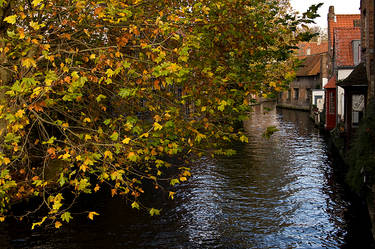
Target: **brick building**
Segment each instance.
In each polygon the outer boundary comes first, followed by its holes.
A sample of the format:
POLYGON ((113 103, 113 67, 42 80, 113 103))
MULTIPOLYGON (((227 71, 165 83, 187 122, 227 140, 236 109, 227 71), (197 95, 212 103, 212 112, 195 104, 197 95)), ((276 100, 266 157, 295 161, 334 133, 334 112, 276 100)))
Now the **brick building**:
POLYGON ((370 0, 361 0, 360 11, 361 9, 361 27, 362 31, 361 36, 362 60, 366 66, 367 78, 369 83, 368 90, 368 99, 369 101, 375 98, 375 88, 374 84, 375 80, 375 67, 374 65, 375 61, 374 48, 375 50, 374 31, 375 27, 374 18, 374 1, 370 0))
POLYGON ((319 99, 324 99, 324 91, 316 89, 322 89, 324 85, 328 82, 328 77, 327 64, 328 58, 327 54, 328 46, 328 41, 320 41, 316 42, 300 42, 295 52, 297 56, 302 62, 300 67, 296 73, 296 79, 290 83, 289 90, 281 93, 278 99, 278 106, 280 107, 296 109, 309 110, 311 109, 311 105, 317 105, 319 99))
MULTIPOLYGON (((332 82, 335 82, 336 86, 336 93, 335 97, 336 107, 336 122, 343 122, 345 117, 345 93, 344 88, 337 86, 337 83, 347 78, 353 70, 361 61, 361 31, 360 27, 361 23, 360 14, 335 14, 333 6, 330 6, 327 19, 328 23, 328 51, 329 59, 328 68, 330 81, 331 85, 327 89, 332 89, 332 82)), ((331 99, 332 93, 326 96, 326 110, 329 103, 333 103, 333 100, 331 99)), ((328 120, 326 120, 325 128, 330 129, 334 128, 331 124, 327 124, 328 120)))
POLYGON ((324 92, 322 91, 318 93, 315 89, 322 89, 323 82, 326 83, 327 77, 327 72, 326 68, 327 62, 327 53, 321 53, 317 54, 300 57, 302 61, 301 66, 296 73, 296 79, 290 83, 289 90, 281 93, 278 99, 278 106, 281 107, 294 109, 309 110, 311 109, 311 105, 317 105, 318 100, 324 98, 324 92))

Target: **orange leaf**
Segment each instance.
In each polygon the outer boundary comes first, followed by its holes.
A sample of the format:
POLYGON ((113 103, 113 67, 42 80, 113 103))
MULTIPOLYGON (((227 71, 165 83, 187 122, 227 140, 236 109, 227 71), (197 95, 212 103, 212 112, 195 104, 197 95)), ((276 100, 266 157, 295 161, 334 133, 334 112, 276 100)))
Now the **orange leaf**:
POLYGON ((89 219, 93 220, 94 215, 100 215, 98 213, 94 212, 89 212, 88 217, 89 219))
POLYGON ((53 155, 55 155, 56 151, 56 149, 52 147, 51 147, 47 150, 48 154, 53 155))
POLYGON ((160 90, 159 80, 155 80, 157 81, 154 81, 154 87, 156 90, 160 90))
POLYGON ((61 227, 62 225, 62 223, 58 221, 56 221, 55 224, 55 228, 57 228, 57 229, 61 227))

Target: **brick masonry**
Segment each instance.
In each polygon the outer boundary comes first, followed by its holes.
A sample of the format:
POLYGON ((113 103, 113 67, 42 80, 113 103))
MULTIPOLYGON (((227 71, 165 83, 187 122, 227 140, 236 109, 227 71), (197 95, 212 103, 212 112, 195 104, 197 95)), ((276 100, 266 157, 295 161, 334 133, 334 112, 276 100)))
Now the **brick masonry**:
POLYGON ((375 69, 374 64, 375 60, 374 55, 374 31, 375 27, 374 20, 374 0, 361 0, 361 28, 362 30, 361 35, 362 57, 362 61, 366 63, 366 68, 369 85, 368 92, 368 100, 375 98, 375 89, 374 85, 375 79, 375 69))

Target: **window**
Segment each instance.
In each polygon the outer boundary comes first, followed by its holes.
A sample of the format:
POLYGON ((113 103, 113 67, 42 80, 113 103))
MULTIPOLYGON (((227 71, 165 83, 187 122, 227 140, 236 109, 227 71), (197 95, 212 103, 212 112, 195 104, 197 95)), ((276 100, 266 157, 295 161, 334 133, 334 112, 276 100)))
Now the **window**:
POLYGON ((355 19, 357 20, 353 20, 353 26, 356 27, 360 27, 360 19, 355 19))
POLYGON ((365 96, 363 95, 352 95, 352 125, 354 126, 358 126, 363 116, 364 107, 365 103, 365 96))
POLYGON ((309 48, 307 48, 306 53, 307 55, 311 55, 311 49, 309 48))
POLYGON ((314 103, 312 104, 317 105, 319 100, 324 98, 322 97, 324 96, 321 96, 317 95, 319 96, 314 96, 314 103))
POLYGON ((287 100, 290 100, 291 98, 291 90, 288 90, 287 100))
POLYGON ((311 99, 312 91, 311 93, 311 88, 307 88, 306 91, 306 102, 309 103, 310 103, 311 99))
POLYGON ((335 114, 335 99, 334 92, 330 92, 329 95, 329 114, 335 114))
POLYGON ((299 89, 298 88, 294 88, 294 99, 297 100, 299 99, 299 89))
POLYGON ((352 42, 353 56, 354 64, 355 66, 359 64, 361 60, 361 44, 360 40, 353 40, 352 42))

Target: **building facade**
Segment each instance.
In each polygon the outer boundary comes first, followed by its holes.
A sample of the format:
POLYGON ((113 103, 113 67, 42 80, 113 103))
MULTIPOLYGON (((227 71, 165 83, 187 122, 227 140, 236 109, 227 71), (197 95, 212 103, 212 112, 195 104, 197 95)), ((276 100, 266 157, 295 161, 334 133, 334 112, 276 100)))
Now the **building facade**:
POLYGON ((361 9, 361 52, 362 60, 365 64, 366 68, 368 83, 368 101, 374 100, 375 96, 375 88, 374 84, 375 80, 375 50, 374 52, 375 46, 374 35, 375 29, 374 14, 374 1, 370 0, 361 0, 360 11, 361 9))
POLYGON ((335 96, 332 95, 332 89, 328 95, 326 92, 326 112, 330 109, 330 114, 326 114, 326 117, 332 118, 332 109, 328 107, 333 101, 333 97, 336 103, 335 111, 336 119, 335 126, 332 126, 332 121, 326 120, 325 127, 330 130, 334 128, 339 123, 344 122, 345 118, 345 89, 337 85, 337 84, 348 77, 356 66, 361 62, 361 21, 360 14, 336 14, 333 6, 330 6, 327 18, 328 24, 328 51, 329 61, 328 66, 329 76, 331 85, 325 90, 333 88, 332 82, 335 82, 336 86, 335 96))
POLYGON ((296 79, 290 83, 289 90, 281 93, 278 99, 278 106, 286 108, 297 109, 309 111, 312 106, 318 106, 318 102, 321 103, 324 98, 324 91, 321 90, 328 80, 328 74, 327 65, 328 57, 327 52, 328 46, 328 42, 303 42, 298 45, 298 48, 296 52, 299 58, 302 62, 296 73, 296 79))

